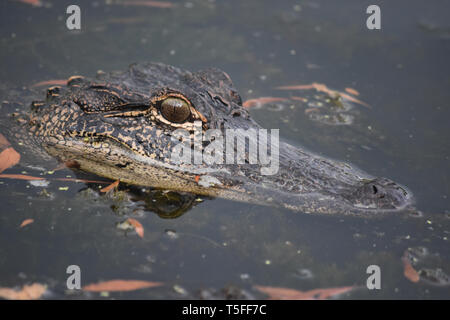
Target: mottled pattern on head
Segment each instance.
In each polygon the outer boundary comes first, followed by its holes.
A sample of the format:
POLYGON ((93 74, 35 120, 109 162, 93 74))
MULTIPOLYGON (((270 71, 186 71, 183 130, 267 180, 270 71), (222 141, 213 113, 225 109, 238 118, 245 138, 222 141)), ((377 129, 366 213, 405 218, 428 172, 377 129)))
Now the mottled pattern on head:
POLYGON ((100 73, 95 80, 78 77, 69 78, 67 87, 49 89, 47 103, 35 108, 34 113, 35 121, 30 129, 37 137, 41 137, 45 143, 61 143, 61 136, 68 135, 82 137, 107 137, 125 145, 142 155, 168 162, 172 145, 171 138, 172 131, 181 128, 190 129, 189 124, 196 120, 203 120, 206 128, 222 129, 230 127, 227 123, 232 120, 238 122, 237 117, 241 117, 243 122, 248 123, 242 127, 257 126, 249 119, 247 111, 242 108, 240 97, 227 74, 217 69, 210 69, 194 73, 170 66, 156 63, 132 64, 126 72, 100 73), (178 95, 186 98, 195 110, 199 112, 199 117, 180 125, 166 121, 160 114, 157 107, 158 99, 169 94, 178 95), (138 116, 137 112, 147 112, 146 116, 138 116), (117 116, 125 112, 130 112, 123 116, 117 116))

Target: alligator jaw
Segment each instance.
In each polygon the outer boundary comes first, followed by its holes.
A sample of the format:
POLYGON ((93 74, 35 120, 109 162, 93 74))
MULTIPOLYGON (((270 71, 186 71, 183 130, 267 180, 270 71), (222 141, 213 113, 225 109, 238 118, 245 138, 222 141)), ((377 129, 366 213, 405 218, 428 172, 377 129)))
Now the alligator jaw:
POLYGON ((404 187, 384 178, 377 179, 345 163, 327 159, 282 142, 281 147, 279 172, 272 176, 265 176, 260 174, 261 167, 257 165, 224 165, 219 168, 209 167, 191 167, 176 166, 136 154, 119 144, 109 141, 108 152, 99 156, 103 149, 97 149, 82 140, 72 139, 69 150, 60 144, 49 144, 45 147, 48 153, 62 160, 76 160, 80 165, 80 169, 108 178, 121 181, 129 184, 181 191, 244 202, 281 207, 304 213, 339 215, 350 215, 366 217, 408 210, 413 203, 412 194, 404 187), (202 181, 213 181, 205 185, 202 181))

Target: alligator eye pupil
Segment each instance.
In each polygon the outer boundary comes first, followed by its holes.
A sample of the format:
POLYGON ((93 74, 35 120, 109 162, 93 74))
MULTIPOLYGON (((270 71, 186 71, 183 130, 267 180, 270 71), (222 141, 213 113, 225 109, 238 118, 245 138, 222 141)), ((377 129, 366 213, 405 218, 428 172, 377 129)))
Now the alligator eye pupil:
POLYGON ((177 98, 167 98, 162 102, 161 107, 161 114, 169 121, 176 123, 182 123, 187 120, 191 113, 188 104, 184 100, 177 98))

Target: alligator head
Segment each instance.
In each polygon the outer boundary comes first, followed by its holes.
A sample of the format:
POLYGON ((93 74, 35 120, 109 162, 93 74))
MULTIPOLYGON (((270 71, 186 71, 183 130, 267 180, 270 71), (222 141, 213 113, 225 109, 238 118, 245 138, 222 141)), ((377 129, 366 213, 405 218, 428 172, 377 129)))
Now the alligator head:
POLYGON ((278 140, 274 132, 268 139, 273 142, 267 148, 268 154, 276 155, 276 169, 263 175, 266 164, 252 162, 252 151, 250 147, 256 136, 247 133, 254 129, 257 133, 262 129, 242 106, 241 98, 228 75, 217 69, 209 69, 194 73, 163 64, 132 64, 127 71, 99 74, 95 81, 79 77, 70 77, 66 86, 49 88, 46 101, 32 103, 32 113, 26 121, 30 135, 50 154, 62 160, 76 160, 82 170, 130 184, 175 190, 261 204, 276 205, 307 213, 345 214, 366 215, 399 211, 408 207, 412 202, 412 196, 407 189, 386 178, 375 178, 355 168, 349 164, 325 158, 278 140), (181 145, 196 151, 195 136, 213 132, 214 138, 199 143, 202 150, 214 143, 223 143, 223 154, 214 153, 220 157, 230 151, 218 136, 239 128, 231 144, 231 152, 239 152, 238 142, 244 142, 240 160, 233 163, 177 162, 173 160, 174 149, 181 145), (182 129, 192 142, 180 142, 177 134, 182 129))

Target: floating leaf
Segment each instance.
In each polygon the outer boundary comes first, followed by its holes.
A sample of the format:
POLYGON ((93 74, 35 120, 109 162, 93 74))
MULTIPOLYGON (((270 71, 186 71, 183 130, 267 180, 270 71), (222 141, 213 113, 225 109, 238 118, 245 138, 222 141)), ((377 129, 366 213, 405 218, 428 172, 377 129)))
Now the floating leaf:
POLYGON ((312 83, 312 84, 305 85, 301 85, 281 86, 276 88, 276 89, 283 90, 305 90, 314 89, 317 91, 326 93, 332 97, 334 97, 338 95, 345 99, 364 106, 369 107, 369 105, 368 104, 349 95, 343 92, 332 90, 328 88, 325 84, 316 83, 312 83))
POLYGON ((346 89, 345 87, 345 91, 350 94, 357 96, 361 95, 360 94, 358 91, 352 88, 347 87, 346 89))
POLYGON ((30 224, 34 222, 34 219, 26 219, 20 224, 20 228, 25 227, 25 226, 30 224))
POLYGON ((296 96, 291 96, 290 99, 293 100, 304 102, 306 102, 309 100, 307 99, 302 97, 296 96))
POLYGON ((312 112, 316 112, 319 110, 316 108, 306 108, 304 111, 305 114, 308 114, 312 112))
POLYGON ((16 0, 19 2, 26 3, 24 4, 29 4, 36 7, 42 6, 42 2, 39 0, 16 0))
POLYGON ((100 190, 100 192, 106 193, 115 188, 118 187, 120 181, 118 180, 105 187, 100 190))
POLYGON ((1 152, 0 155, 0 173, 9 168, 19 163, 20 159, 20 154, 11 147, 9 147, 1 152))
POLYGON ((307 85, 294 85, 284 86, 276 87, 276 89, 283 90, 306 90, 313 89, 315 88, 314 84, 311 84, 307 85))
POLYGON ((45 292, 48 286, 37 283, 30 285, 26 285, 20 290, 16 290, 9 288, 0 288, 0 297, 11 300, 34 300, 39 299, 45 292))
POLYGON ((255 107, 259 107, 265 104, 275 102, 285 101, 287 100, 286 98, 276 97, 259 97, 261 98, 250 99, 245 101, 242 105, 246 108, 255 107))
POLYGON ((85 291, 95 292, 112 291, 132 291, 140 289, 155 287, 163 285, 163 283, 159 282, 153 282, 138 280, 111 280, 109 281, 101 282, 84 286, 83 289, 85 291))
POLYGON ((14 179, 25 180, 30 180, 28 181, 35 180, 45 180, 44 178, 40 177, 36 177, 27 175, 17 174, 0 174, 0 178, 14 179))
POLYGON ((129 224, 133 226, 137 234, 142 238, 144 237, 144 229, 141 223, 135 219, 131 218, 127 219, 127 221, 129 224))
POLYGON ((126 1, 118 3, 126 6, 138 6, 145 7, 164 8, 171 8, 175 7, 175 4, 170 2, 162 1, 126 1))
POLYGON ((301 291, 293 289, 276 287, 262 286, 255 286, 256 289, 268 295, 269 299, 276 300, 321 300, 337 296, 355 289, 357 287, 352 286, 333 288, 314 289, 309 291, 301 291))
POLYGON ((414 269, 408 257, 408 251, 405 251, 404 255, 403 255, 402 259, 404 270, 404 276, 409 280, 412 282, 416 283, 420 280, 420 276, 418 272, 414 269))
POLYGON ((53 79, 55 80, 48 80, 39 82, 32 85, 31 84, 32 89, 34 87, 46 86, 53 85, 65 85, 67 84, 67 80, 57 79, 53 79))

